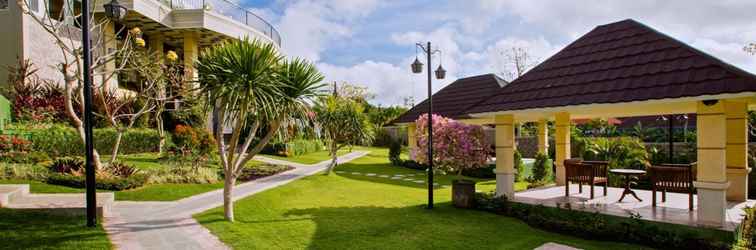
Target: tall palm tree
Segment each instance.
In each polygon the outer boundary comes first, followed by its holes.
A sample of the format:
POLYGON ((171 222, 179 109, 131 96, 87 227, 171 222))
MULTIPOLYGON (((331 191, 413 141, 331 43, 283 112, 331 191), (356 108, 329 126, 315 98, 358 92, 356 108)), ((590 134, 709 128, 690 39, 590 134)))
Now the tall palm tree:
POLYGON ((297 59, 291 62, 285 61, 272 44, 244 38, 219 44, 205 50, 196 63, 200 84, 201 93, 208 97, 208 107, 212 107, 214 116, 218 121, 214 128, 214 132, 225 176, 224 189, 224 213, 227 220, 234 221, 232 193, 236 180, 246 165, 270 140, 282 124, 290 120, 294 115, 307 109, 307 101, 317 95, 317 91, 323 78, 313 65, 297 59), (227 145, 222 131, 225 126, 231 127, 232 133, 227 145), (256 134, 264 130, 264 135, 260 137, 256 134))

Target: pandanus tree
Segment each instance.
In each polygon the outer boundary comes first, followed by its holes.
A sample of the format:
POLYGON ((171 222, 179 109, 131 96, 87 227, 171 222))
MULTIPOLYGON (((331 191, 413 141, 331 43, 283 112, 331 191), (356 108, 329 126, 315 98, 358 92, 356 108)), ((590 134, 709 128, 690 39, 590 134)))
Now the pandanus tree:
POLYGON ((315 106, 316 120, 328 144, 328 150, 332 161, 325 174, 330 174, 337 164, 337 153, 339 149, 349 145, 368 144, 373 138, 373 130, 368 117, 364 112, 363 106, 358 102, 352 99, 340 96, 334 92, 334 94, 326 97, 322 97, 315 106))
POLYGON ((308 102, 317 96, 323 77, 311 63, 298 59, 289 61, 284 59, 272 44, 246 38, 219 44, 204 50, 196 63, 201 91, 208 99, 207 106, 212 109, 215 122, 214 133, 224 174, 224 212, 226 220, 234 222, 233 203, 233 189, 237 179, 246 165, 273 137, 282 125, 308 111, 308 102), (230 127, 232 132, 229 139, 224 140, 224 127, 230 127))

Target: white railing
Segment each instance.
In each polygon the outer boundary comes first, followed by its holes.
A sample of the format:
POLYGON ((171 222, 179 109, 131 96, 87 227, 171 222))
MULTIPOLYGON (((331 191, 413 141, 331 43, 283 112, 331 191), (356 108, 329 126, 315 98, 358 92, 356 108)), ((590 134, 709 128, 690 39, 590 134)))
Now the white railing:
POLYGON ((221 14, 255 29, 267 36, 275 43, 280 46, 281 44, 281 38, 279 32, 269 23, 260 17, 235 3, 227 0, 159 0, 173 9, 203 9, 221 14))

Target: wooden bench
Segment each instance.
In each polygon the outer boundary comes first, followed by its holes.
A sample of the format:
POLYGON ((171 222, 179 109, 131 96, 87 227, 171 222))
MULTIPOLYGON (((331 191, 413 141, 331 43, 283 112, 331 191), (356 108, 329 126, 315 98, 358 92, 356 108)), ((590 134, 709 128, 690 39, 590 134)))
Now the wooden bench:
POLYGON ((691 164, 666 164, 656 165, 649 167, 648 171, 652 187, 652 206, 656 208, 656 195, 657 191, 662 191, 662 202, 666 202, 666 191, 675 192, 687 193, 689 197, 689 210, 693 211, 693 198, 694 188, 693 184, 695 173, 696 162, 691 164))

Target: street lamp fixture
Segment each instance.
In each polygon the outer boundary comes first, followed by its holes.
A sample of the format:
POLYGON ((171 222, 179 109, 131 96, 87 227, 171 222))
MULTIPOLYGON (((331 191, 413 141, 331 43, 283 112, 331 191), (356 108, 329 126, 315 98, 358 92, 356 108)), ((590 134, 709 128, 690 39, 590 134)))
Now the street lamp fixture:
MULTIPOLYGON (((416 43, 416 60, 411 64, 412 72, 416 74, 422 73, 422 69, 423 65, 417 57, 417 48, 421 49, 427 56, 427 83, 428 105, 428 109, 427 113, 428 119, 428 138, 427 142, 428 146, 428 166, 427 173, 428 181, 427 179, 428 187, 428 200, 427 209, 433 209, 433 190, 434 186, 433 175, 433 152, 432 115, 433 111, 432 98, 432 71, 431 67, 432 63, 432 55, 436 53, 441 53, 441 50, 432 50, 431 42, 427 42, 425 46, 420 43, 416 43)), ((435 73, 437 79, 444 79, 446 72, 440 64, 435 73)))

